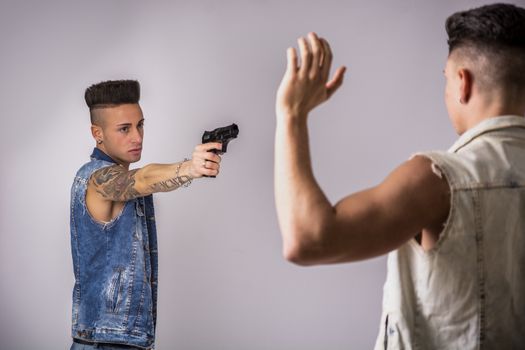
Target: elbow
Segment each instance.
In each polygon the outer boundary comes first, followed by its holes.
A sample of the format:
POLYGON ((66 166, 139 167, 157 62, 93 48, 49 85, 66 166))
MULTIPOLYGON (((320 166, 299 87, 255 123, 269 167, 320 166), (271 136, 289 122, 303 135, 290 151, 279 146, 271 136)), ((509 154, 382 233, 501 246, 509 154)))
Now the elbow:
POLYGON ((331 249, 333 238, 333 212, 328 212, 323 215, 318 215, 315 220, 294 220, 286 222, 281 222, 281 231, 283 239, 283 257, 288 261, 297 265, 304 266, 310 266, 324 263, 325 259, 331 254, 331 249))
POLYGON ((310 266, 315 265, 320 263, 319 259, 322 257, 323 253, 322 245, 319 241, 312 239, 302 239, 295 236, 293 238, 285 240, 283 243, 283 256, 287 261, 300 266, 310 266))
POLYGON ((283 253, 284 258, 289 262, 299 266, 303 266, 303 267, 315 265, 315 262, 308 258, 308 256, 302 252, 298 250, 285 250, 283 253))
POLYGON ((283 256, 287 261, 300 266, 307 266, 304 252, 298 247, 294 245, 293 247, 291 244, 285 244, 283 247, 283 256))

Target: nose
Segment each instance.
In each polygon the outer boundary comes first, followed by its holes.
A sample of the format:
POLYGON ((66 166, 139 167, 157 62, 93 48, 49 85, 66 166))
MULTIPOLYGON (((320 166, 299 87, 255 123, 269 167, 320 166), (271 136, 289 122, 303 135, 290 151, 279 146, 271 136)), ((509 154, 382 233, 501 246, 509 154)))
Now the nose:
POLYGON ((132 137, 132 142, 140 145, 142 144, 143 136, 143 132, 139 128, 135 128, 132 137))

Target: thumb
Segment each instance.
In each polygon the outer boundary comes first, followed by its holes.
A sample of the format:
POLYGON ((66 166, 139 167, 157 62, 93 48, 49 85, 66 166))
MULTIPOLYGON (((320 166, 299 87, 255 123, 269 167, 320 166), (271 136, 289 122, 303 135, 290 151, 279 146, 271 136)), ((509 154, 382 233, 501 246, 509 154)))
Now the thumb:
POLYGON ((343 66, 338 68, 334 75, 334 76, 330 81, 326 83, 325 88, 326 86, 328 98, 330 98, 337 89, 342 85, 345 72, 346 72, 346 67, 343 66))

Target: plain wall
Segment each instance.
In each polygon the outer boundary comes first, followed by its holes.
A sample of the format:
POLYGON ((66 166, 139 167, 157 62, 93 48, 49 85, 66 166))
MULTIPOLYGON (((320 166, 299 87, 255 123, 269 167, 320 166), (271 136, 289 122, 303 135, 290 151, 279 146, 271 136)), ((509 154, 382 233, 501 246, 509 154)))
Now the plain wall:
POLYGON ((0 350, 33 349, 68 349, 70 344, 71 295, 73 280, 69 235, 69 195, 74 173, 88 159, 94 144, 90 134, 88 112, 82 97, 86 87, 101 80, 131 78, 140 80, 146 127, 143 157, 138 164, 176 162, 190 156, 203 131, 236 122, 240 128, 239 138, 231 143, 217 179, 196 179, 189 188, 155 195, 160 255, 159 311, 157 349, 249 349, 256 350, 371 349, 378 333, 385 268, 385 257, 352 264, 304 268, 283 261, 273 195, 274 100, 286 63, 285 48, 296 45, 296 39, 312 30, 331 41, 335 66, 348 66, 344 85, 333 98, 310 114, 310 138, 315 175, 330 200, 335 202, 351 192, 375 185, 415 151, 447 148, 456 138, 443 102, 444 78, 442 72, 447 55, 444 21, 451 13, 489 2, 448 0, 432 1, 401 0, 393 1, 211 1, 1 1, 0 6, 0 100, 2 165, 0 175, 0 350))

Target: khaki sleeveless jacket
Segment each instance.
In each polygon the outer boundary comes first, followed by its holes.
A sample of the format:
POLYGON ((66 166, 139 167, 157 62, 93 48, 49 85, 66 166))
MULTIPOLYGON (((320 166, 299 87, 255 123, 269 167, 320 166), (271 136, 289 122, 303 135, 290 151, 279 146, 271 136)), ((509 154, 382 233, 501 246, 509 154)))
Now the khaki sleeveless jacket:
POLYGON ((525 349, 525 118, 517 116, 499 116, 483 121, 463 134, 447 152, 418 153, 432 160, 435 172, 448 180, 451 193, 451 206, 449 216, 436 246, 431 251, 424 251, 414 239, 389 254, 387 278, 384 286, 383 309, 379 335, 374 349, 525 349))

